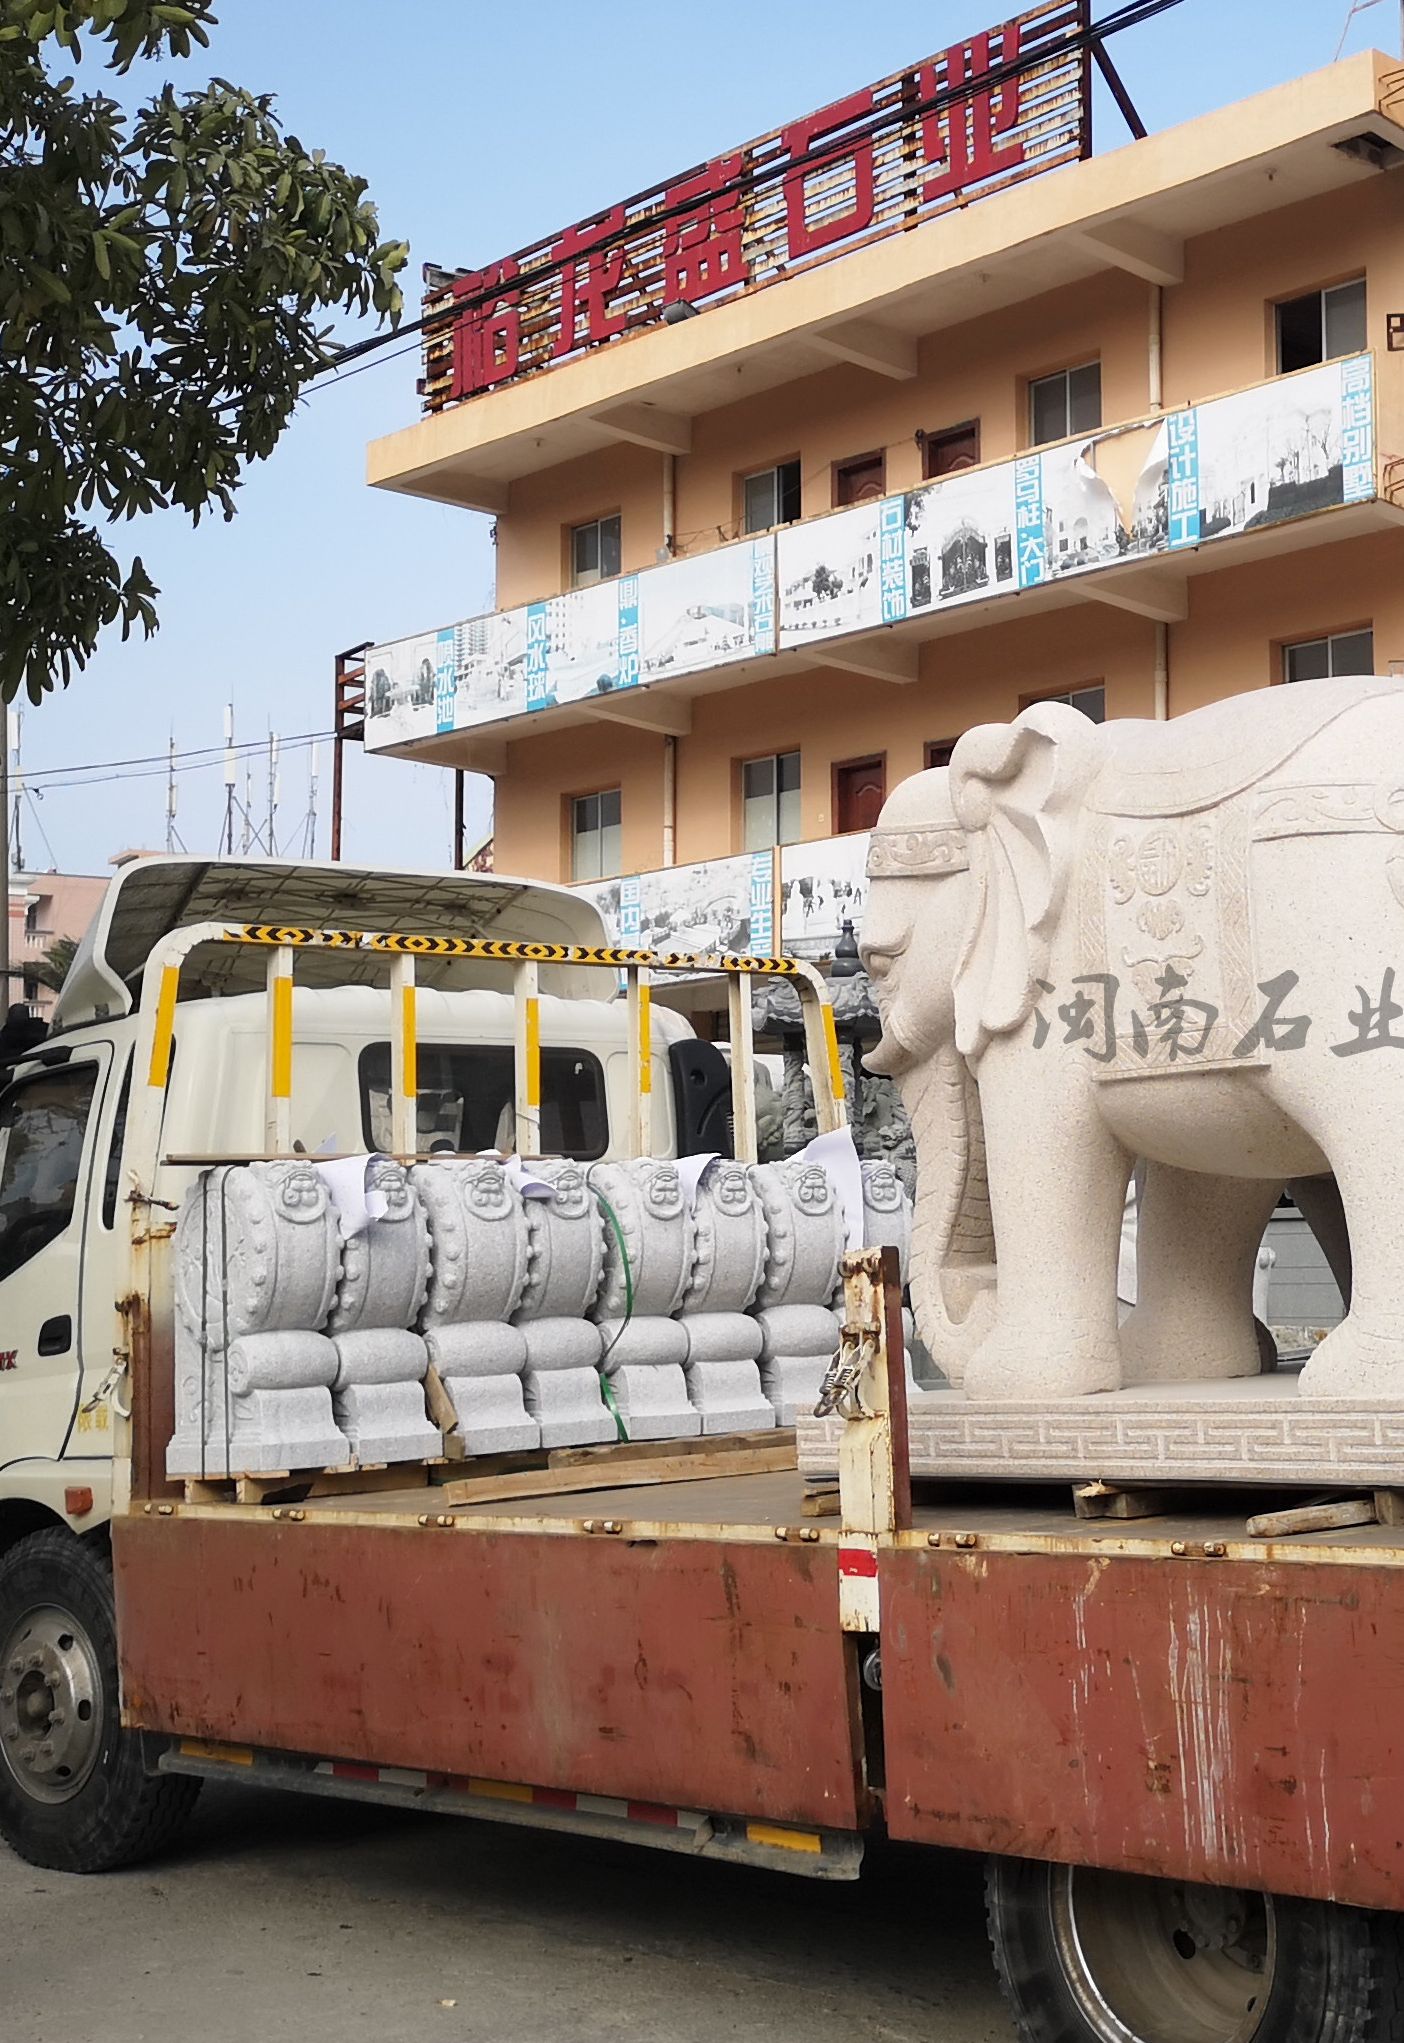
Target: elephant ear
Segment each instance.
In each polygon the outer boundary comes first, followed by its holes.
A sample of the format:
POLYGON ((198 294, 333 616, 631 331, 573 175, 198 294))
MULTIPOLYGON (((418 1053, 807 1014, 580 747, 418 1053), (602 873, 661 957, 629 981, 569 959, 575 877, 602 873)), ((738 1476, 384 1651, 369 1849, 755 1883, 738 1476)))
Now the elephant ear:
POLYGON ((1009 1033, 1028 1020, 1047 969, 1050 941, 1069 884, 1082 796, 1100 764, 1100 733, 1090 719, 1063 703, 1036 703, 1010 723, 972 728, 956 745, 948 782, 957 817, 966 833, 973 881, 971 913, 955 972, 954 991, 957 1045, 964 1055, 977 1058, 993 1036, 1009 1033))

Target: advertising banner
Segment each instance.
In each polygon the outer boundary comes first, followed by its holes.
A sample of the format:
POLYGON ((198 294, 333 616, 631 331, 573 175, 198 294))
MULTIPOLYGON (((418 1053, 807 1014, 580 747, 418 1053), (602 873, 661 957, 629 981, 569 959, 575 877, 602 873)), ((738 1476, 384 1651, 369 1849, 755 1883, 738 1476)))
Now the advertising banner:
POLYGON ((773 942, 773 854, 769 850, 578 885, 573 891, 584 895, 601 911, 611 941, 657 951, 726 951, 770 956, 773 942))
POLYGON ((781 853, 781 927, 780 954, 810 959, 831 955, 847 918, 859 933, 867 897, 866 867, 870 833, 858 832, 832 838, 783 846, 781 853))

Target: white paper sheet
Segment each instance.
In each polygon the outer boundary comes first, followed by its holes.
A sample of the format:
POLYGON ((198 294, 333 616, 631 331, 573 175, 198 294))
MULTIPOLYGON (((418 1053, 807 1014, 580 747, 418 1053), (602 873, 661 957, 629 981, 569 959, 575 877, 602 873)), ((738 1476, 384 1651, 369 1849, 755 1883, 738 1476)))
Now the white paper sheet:
POLYGON ((844 1218, 846 1246, 849 1251, 865 1247, 861 1165, 850 1127, 845 1127, 818 1136, 796 1154, 792 1162, 817 1163, 825 1170, 838 1195, 844 1218))
POLYGON ((314 1168, 326 1187, 329 1199, 336 1211, 340 1238, 347 1241, 364 1232, 373 1221, 383 1217, 387 1209, 385 1195, 378 1190, 367 1188, 370 1168, 384 1159, 381 1153, 375 1152, 323 1161, 312 1160, 314 1168))

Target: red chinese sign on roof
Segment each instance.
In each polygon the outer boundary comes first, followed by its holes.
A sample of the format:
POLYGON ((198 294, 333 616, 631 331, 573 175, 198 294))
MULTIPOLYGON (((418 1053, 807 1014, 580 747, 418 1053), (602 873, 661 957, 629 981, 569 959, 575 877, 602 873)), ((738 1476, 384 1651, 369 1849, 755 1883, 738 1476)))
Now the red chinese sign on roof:
POLYGON ((436 285, 426 297, 424 404, 430 411, 481 394, 657 321, 671 305, 697 307, 775 282, 1090 152, 1088 61, 1089 0, 1045 0, 1043 5, 495 263, 436 285))

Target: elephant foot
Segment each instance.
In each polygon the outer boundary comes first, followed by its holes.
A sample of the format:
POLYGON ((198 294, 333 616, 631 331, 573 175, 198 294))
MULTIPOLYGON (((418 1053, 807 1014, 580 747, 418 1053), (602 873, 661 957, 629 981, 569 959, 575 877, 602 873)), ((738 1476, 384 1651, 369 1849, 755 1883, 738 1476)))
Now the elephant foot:
POLYGON ((1121 1360, 1115 1334, 1101 1329, 1083 1339, 1069 1340, 1065 1333, 1056 1336, 1047 1324, 1024 1332, 1002 1324, 981 1345, 967 1363, 962 1389, 967 1398, 980 1401, 1011 1402, 1076 1397, 1119 1389, 1122 1379, 1121 1360))
POLYGON ((1300 1392, 1303 1397, 1334 1399, 1404 1400, 1404 1332, 1382 1333, 1357 1324, 1352 1313, 1319 1344, 1301 1373, 1300 1392))
POLYGON ((1256 1323, 1250 1316, 1198 1326, 1182 1312, 1167 1313, 1148 1307, 1135 1307, 1121 1327, 1122 1381, 1126 1385, 1215 1381, 1259 1374, 1265 1363, 1256 1323))

